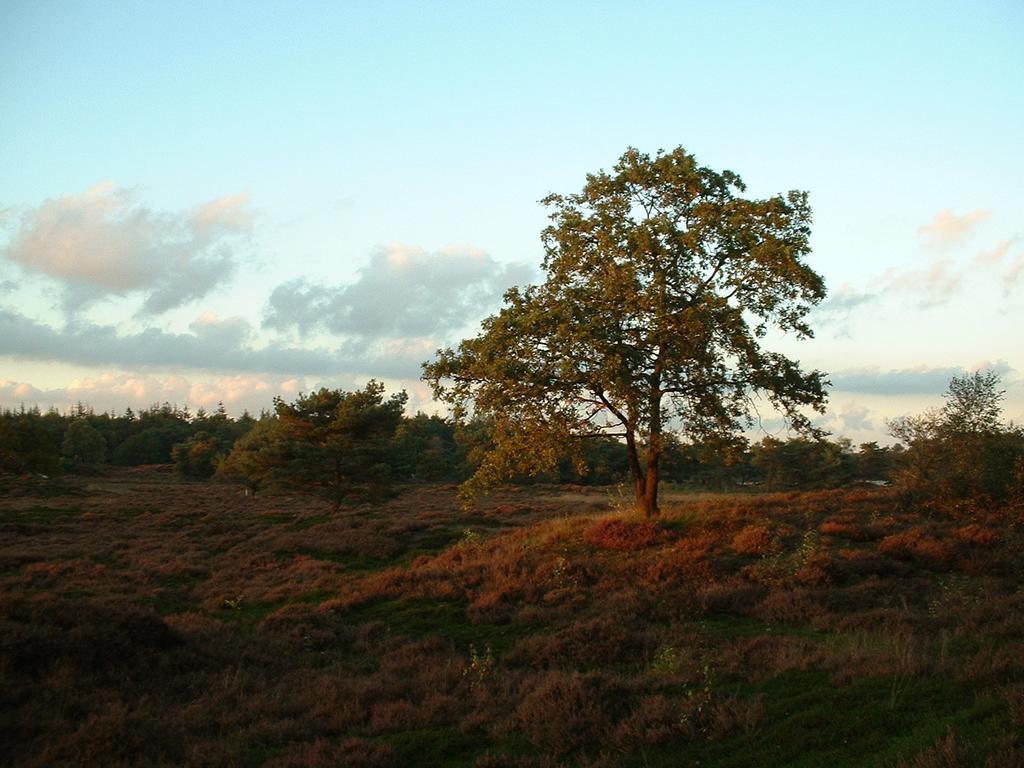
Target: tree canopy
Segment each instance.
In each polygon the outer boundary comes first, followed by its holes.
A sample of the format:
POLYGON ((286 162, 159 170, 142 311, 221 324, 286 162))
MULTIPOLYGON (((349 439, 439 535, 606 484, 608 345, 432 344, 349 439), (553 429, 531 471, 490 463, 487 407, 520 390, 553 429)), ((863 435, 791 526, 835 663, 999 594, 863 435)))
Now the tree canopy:
POLYGON ((300 394, 292 404, 275 398, 275 417, 261 420, 248 434, 238 441, 221 466, 220 475, 230 478, 241 478, 254 489, 296 488, 318 492, 333 501, 337 508, 348 497, 382 494, 390 480, 391 470, 389 455, 396 431, 401 423, 407 396, 404 391, 384 399, 384 384, 371 380, 364 389, 350 392, 325 388, 306 394, 300 394))
POLYGON ((1001 421, 1003 395, 998 374, 991 371, 979 371, 952 378, 947 386, 944 406, 918 415, 899 418, 889 423, 890 433, 908 448, 895 479, 905 502, 912 504, 941 504, 969 500, 981 504, 1017 497, 1024 502, 1024 428, 1001 421))
POLYGON ((543 232, 545 281, 506 293, 501 311, 484 321, 481 335, 441 351, 423 372, 438 398, 452 405, 458 418, 471 411, 494 421, 494 447, 465 488, 469 494, 512 474, 551 468, 577 438, 606 435, 625 440, 637 506, 650 515, 658 513, 659 466, 668 430, 696 440, 735 435, 754 422, 760 397, 799 430, 811 429, 805 408, 824 409, 826 378, 763 346, 770 327, 805 338, 812 335, 805 315, 826 294, 822 278, 803 261, 808 254, 811 214, 806 192, 794 191, 764 199, 744 199, 745 186, 737 174, 703 167, 682 147, 651 156, 629 148, 610 172, 590 174, 580 194, 546 196, 551 223, 543 232))

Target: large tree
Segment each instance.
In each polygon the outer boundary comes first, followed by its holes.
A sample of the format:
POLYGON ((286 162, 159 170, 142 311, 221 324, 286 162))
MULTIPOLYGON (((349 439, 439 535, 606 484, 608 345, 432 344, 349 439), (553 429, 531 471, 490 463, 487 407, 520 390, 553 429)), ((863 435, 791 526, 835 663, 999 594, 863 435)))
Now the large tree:
POLYGON ((796 429, 810 429, 805 408, 824 409, 826 380, 820 371, 803 372, 798 362, 762 346, 770 327, 808 338, 807 312, 826 295, 822 278, 806 264, 811 215, 806 192, 793 191, 765 199, 744 199, 745 185, 735 173, 702 167, 682 147, 652 157, 629 148, 611 171, 589 175, 581 193, 545 197, 551 222, 543 232, 545 282, 506 292, 503 310, 484 321, 481 335, 441 351, 423 372, 439 398, 453 405, 457 416, 471 411, 495 421, 494 447, 466 489, 470 493, 517 472, 550 469, 576 438, 611 434, 625 441, 637 506, 650 516, 658 513, 659 468, 668 429, 694 439, 737 435, 757 418, 757 400, 762 397, 796 429))
POLYGON ((219 467, 218 472, 223 478, 242 480, 252 491, 297 490, 317 493, 331 500, 337 509, 349 497, 363 498, 383 495, 388 490, 394 457, 390 455, 396 430, 401 423, 407 396, 404 391, 384 398, 384 384, 371 380, 364 389, 350 392, 325 388, 298 396, 292 404, 275 397, 275 414, 262 419, 244 436, 236 442, 231 452, 219 467))
POLYGON ((281 452, 284 458, 273 479, 280 485, 318 490, 338 507, 346 497, 354 495, 372 495, 383 492, 390 478, 391 469, 389 453, 395 433, 401 422, 407 396, 404 391, 384 399, 384 385, 371 379, 364 389, 352 392, 324 388, 298 397, 292 404, 276 398, 275 403, 281 452))
POLYGON ((996 372, 979 372, 951 378, 945 395, 946 401, 941 409, 932 409, 920 415, 899 418, 889 423, 890 433, 906 446, 895 477, 897 486, 907 504, 940 504, 968 500, 978 504, 992 500, 1000 502, 1012 497, 1024 498, 1024 428, 1002 421, 1002 403, 1005 393, 1000 387, 1000 378, 996 372))

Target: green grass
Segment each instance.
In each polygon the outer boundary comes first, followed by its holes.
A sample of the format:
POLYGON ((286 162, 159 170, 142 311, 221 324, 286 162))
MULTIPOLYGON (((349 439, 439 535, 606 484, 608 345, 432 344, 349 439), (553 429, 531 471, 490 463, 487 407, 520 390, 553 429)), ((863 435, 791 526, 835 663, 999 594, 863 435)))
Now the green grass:
POLYGON ((725 640, 737 638, 749 638, 761 636, 781 636, 798 637, 816 640, 824 640, 827 635, 806 626, 795 626, 779 623, 768 623, 752 617, 727 614, 716 614, 700 620, 700 627, 715 640, 725 640))
POLYGON ((346 572, 365 574, 382 570, 396 563, 396 558, 382 558, 341 551, 337 552, 327 552, 310 548, 302 548, 294 552, 283 550, 275 551, 275 556, 282 559, 289 559, 298 554, 305 555, 315 559, 336 563, 344 566, 346 572))
POLYGON ((664 766, 693 765, 738 768, 757 765, 766 768, 870 768, 894 764, 900 757, 907 758, 923 750, 952 729, 962 742, 995 737, 1008 727, 1002 705, 994 699, 975 698, 970 689, 945 678, 911 678, 905 682, 893 707, 891 678, 866 678, 846 686, 834 687, 825 671, 789 671, 758 685, 724 686, 724 692, 736 691, 743 699, 761 695, 765 705, 764 724, 753 733, 741 733, 717 740, 701 741, 656 752, 648 750, 646 758, 629 762, 633 766, 664 766))
POLYGON ((416 638, 436 636, 449 640, 461 651, 466 652, 472 646, 481 651, 489 647, 494 654, 504 653, 522 634, 513 624, 474 624, 469 621, 464 606, 458 603, 420 598, 404 598, 397 600, 382 601, 357 608, 348 615, 350 621, 361 624, 376 621, 384 623, 392 632, 416 638))

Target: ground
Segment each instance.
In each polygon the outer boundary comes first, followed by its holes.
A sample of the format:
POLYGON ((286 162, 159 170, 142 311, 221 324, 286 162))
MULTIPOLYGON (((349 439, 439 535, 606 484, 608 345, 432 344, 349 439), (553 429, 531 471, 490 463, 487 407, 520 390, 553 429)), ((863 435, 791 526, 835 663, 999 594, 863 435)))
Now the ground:
POLYGON ((423 766, 989 766, 1024 766, 1024 515, 1015 509, 903 510, 890 489, 854 489, 809 493, 667 494, 662 519, 650 523, 627 512, 616 489, 518 487, 493 495, 468 512, 460 511, 453 486, 412 487, 391 501, 334 510, 309 497, 250 497, 234 486, 180 480, 161 467, 61 478, 0 478, 0 763, 6 765, 423 766))

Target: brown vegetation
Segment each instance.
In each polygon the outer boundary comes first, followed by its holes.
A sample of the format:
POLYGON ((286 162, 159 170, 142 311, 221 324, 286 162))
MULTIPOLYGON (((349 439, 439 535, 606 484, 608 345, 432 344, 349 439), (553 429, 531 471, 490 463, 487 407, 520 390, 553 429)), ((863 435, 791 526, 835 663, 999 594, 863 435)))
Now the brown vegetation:
POLYGON ((181 481, 169 473, 145 470, 85 478, 10 483, 0 507, 0 762, 10 765, 523 766, 586 765, 1018 765, 1024 750, 1024 585, 1019 567, 1024 546, 1021 510, 998 508, 969 517, 931 512, 928 519, 900 507, 887 489, 703 497, 670 505, 657 523, 610 511, 603 493, 513 489, 490 497, 471 513, 459 514, 454 486, 424 487, 384 503, 332 510, 329 502, 305 497, 251 498, 232 486, 181 481))

